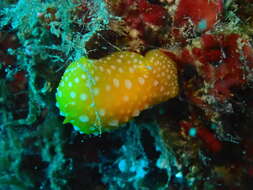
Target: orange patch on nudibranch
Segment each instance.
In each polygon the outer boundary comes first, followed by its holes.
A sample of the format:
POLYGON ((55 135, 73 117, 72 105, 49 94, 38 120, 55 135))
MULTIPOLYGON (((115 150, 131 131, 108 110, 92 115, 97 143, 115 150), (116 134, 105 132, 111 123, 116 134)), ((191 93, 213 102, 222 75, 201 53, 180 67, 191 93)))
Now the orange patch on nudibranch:
POLYGON ((140 111, 167 100, 176 96, 178 92, 177 70, 174 62, 159 50, 153 50, 146 53, 145 57, 139 54, 125 51, 121 52, 117 52, 98 60, 91 60, 84 58, 70 64, 66 70, 57 89, 56 97, 57 103, 62 115, 66 117, 65 122, 71 122, 77 130, 86 134, 95 134, 102 131, 108 131, 116 128, 121 124, 126 122, 132 118, 139 115, 140 111))

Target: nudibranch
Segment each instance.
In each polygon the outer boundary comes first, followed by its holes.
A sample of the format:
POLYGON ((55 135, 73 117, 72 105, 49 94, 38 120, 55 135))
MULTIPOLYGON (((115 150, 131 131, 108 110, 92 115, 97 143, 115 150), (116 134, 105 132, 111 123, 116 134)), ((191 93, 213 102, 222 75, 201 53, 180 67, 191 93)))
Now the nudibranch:
POLYGON ((178 84, 176 64, 162 52, 159 50, 151 50, 143 56, 136 53, 127 51, 117 52, 97 60, 91 60, 84 57, 70 64, 66 70, 61 80, 56 92, 57 107, 59 108, 61 115, 65 116, 64 123, 71 123, 77 131, 87 134, 98 134, 105 131, 109 131, 117 128, 139 114, 143 110, 174 97, 178 94, 179 89, 178 84))

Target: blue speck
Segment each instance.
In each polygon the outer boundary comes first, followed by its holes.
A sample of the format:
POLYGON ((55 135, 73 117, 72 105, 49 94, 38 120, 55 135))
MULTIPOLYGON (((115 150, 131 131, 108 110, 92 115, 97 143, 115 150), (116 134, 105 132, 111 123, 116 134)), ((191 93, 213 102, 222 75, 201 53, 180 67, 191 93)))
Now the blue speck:
POLYGON ((73 126, 76 131, 80 131, 80 128, 76 126, 73 126))
POLYGON ((205 19, 201 19, 203 20, 199 20, 201 21, 199 22, 197 27, 198 31, 202 32, 207 29, 207 21, 205 19))
POLYGON ((216 129, 217 127, 217 125, 213 123, 211 125, 211 129, 216 129))
POLYGON ((147 69, 152 70, 153 69, 152 66, 147 66, 147 69))
POLYGON ((177 178, 181 178, 179 179, 183 178, 183 176, 182 172, 178 172, 175 176, 177 178))
POLYGON ((147 173, 146 169, 148 166, 148 164, 146 160, 140 160, 136 162, 135 161, 134 165, 131 166, 130 169, 131 172, 135 172, 136 173, 135 178, 138 179, 142 179, 147 173))
POLYGON ((119 164, 118 165, 120 171, 122 172, 126 172, 127 168, 127 165, 126 160, 120 160, 119 164))
POLYGON ((197 132, 196 128, 190 128, 188 134, 190 135, 188 136, 195 137, 197 133, 197 132))

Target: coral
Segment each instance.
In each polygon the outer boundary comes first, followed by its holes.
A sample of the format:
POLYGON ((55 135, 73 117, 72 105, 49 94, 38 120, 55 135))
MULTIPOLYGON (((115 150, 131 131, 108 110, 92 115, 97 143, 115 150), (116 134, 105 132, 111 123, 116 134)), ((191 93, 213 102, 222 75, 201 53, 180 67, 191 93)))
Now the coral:
POLYGON ((93 61, 86 58, 83 58, 69 65, 59 85, 56 96, 57 101, 57 105, 61 111, 61 115, 66 117, 64 123, 72 123, 75 129, 87 134, 91 133, 95 134, 99 132, 114 129, 120 124, 128 121, 134 116, 138 116, 141 111, 150 107, 174 97, 178 94, 178 90, 177 71, 175 63, 171 60, 159 50, 148 51, 145 56, 130 52, 118 52, 103 58, 93 61))
POLYGON ((123 17, 130 26, 131 27, 136 29, 143 30, 144 25, 146 25, 150 24, 156 26, 162 26, 165 22, 164 23, 166 16, 166 11, 162 6, 148 2, 147 0, 137 0, 135 1, 121 1, 117 7, 117 14, 123 17), (136 15, 140 15, 138 19, 136 15), (128 8, 126 9, 125 9, 126 6, 128 8), (124 8, 123 10, 122 7, 124 7, 124 8))
MULTIPOLYGON (((122 18, 121 22, 123 22, 125 35, 130 39, 125 42, 130 44, 126 45, 133 51, 143 48, 143 45, 154 45, 166 39, 163 38, 167 35, 168 29, 171 24, 171 19, 163 3, 158 2, 154 2, 146 0, 133 0, 127 1, 122 0, 118 1, 109 1, 110 6, 114 14, 122 18)), ((119 23, 116 25, 119 26, 119 23)))
MULTIPOLYGON (((0 185, 0 189, 9 190, 83 190, 160 190, 199 189, 218 190, 253 189, 253 153, 252 149, 253 99, 253 29, 252 0, 115 0, 0 0, 0 185), (68 110, 64 110, 64 103, 76 98, 84 92, 90 97, 94 97, 94 102, 102 108, 106 107, 111 108, 104 113, 112 115, 102 117, 103 111, 97 114, 103 125, 95 127, 95 133, 100 135, 85 135, 73 129, 71 123, 79 127, 78 123, 71 121, 66 114, 87 114, 91 125, 97 121, 88 114, 93 114, 95 109, 71 111, 72 105, 67 105, 68 110), (172 60, 176 63, 178 87, 170 98, 165 94, 163 99, 158 99, 168 86, 154 86, 148 81, 159 76, 165 82, 170 75, 164 74, 166 67, 158 70, 155 64, 159 59, 172 60), (57 104, 67 117, 62 117, 56 106, 59 94, 55 97, 58 85, 65 80, 68 74, 73 86, 79 82, 74 95, 68 86, 64 86, 64 101, 57 104), (148 73, 149 77, 143 81, 130 66, 136 66, 135 60, 140 61, 138 74, 148 73), (89 65, 89 72, 85 73, 81 70, 69 72, 75 65, 89 65), (125 70, 117 69, 117 60, 121 60, 125 70), (136 57, 127 59, 115 56, 122 54, 136 57), (104 92, 107 84, 114 88, 109 92, 104 92), (99 65, 103 65, 104 72, 95 70, 99 65), (123 104, 123 96, 128 94, 128 102, 123 104), (108 126, 109 120, 114 125, 118 123, 114 118, 118 119, 119 126, 108 126), (84 85, 88 83, 95 88, 88 90, 84 85), (81 78, 80 73, 89 79, 87 83, 81 78), (144 98, 155 96, 149 103, 144 98), (103 132, 103 128, 110 128, 110 132, 103 132), (152 61, 154 53, 160 55, 152 61), (118 76, 114 83, 111 76, 118 76), (109 99, 108 104, 101 104, 109 99), (147 102, 149 109, 144 109, 147 102), (106 62, 108 58, 115 60, 106 62), (79 75, 79 80, 74 79, 79 75)), ((87 133, 93 133, 91 126, 84 125, 82 129, 87 133)), ((76 106, 81 109, 89 107, 80 100, 76 106)), ((86 117, 81 118, 86 121, 86 117)))
MULTIPOLYGON (((250 63, 244 66, 245 63, 241 60, 240 56, 246 54, 242 51, 249 51, 250 48, 246 39, 244 39, 237 34, 221 35, 211 35, 207 34, 201 36, 200 41, 192 43, 196 44, 200 44, 201 47, 195 47, 190 46, 181 52, 181 60, 186 64, 190 64, 197 65, 199 74, 202 76, 206 83, 214 87, 209 89, 211 94, 217 98, 221 100, 227 99, 232 96, 231 89, 233 87, 237 87, 242 86, 246 83, 245 78, 247 75, 247 71, 243 68, 249 67, 250 63), (189 58, 185 59, 186 55, 189 58)), ((251 58, 247 55, 248 59, 251 58)))
POLYGON ((206 31, 211 29, 217 21, 218 14, 222 11, 221 8, 222 4, 221 4, 220 0, 216 1, 202 0, 190 1, 192 0, 180 0, 175 15, 174 21, 175 27, 181 27, 186 24, 191 24, 192 22, 195 26, 196 30, 201 32, 206 31))
POLYGON ((180 123, 180 127, 184 134, 185 135, 189 135, 195 137, 195 136, 200 138, 207 147, 209 149, 213 152, 217 152, 221 151, 222 145, 222 144, 209 129, 206 128, 198 124, 196 124, 196 121, 181 121, 180 123), (195 129, 195 131, 194 135, 191 135, 190 131, 192 130, 195 129), (194 128, 193 126, 194 123, 194 128))
POLYGON ((212 1, 206 0, 199 0, 192 2, 194 1, 188 0, 179 0, 179 3, 174 14, 173 15, 173 20, 172 33, 174 38, 177 43, 185 44, 190 40, 200 34, 204 33, 213 29, 215 25, 215 24, 219 23, 220 15, 221 14, 223 9, 223 5, 221 0, 217 0, 212 1))
POLYGON ((59 127, 61 125, 55 116, 49 116, 40 126, 40 128, 35 131, 23 130, 21 134, 17 128, 1 128, 1 133, 0 147, 3 152, 0 157, 1 184, 1 188, 8 189, 35 189, 38 187, 42 189, 61 189, 65 184, 65 180, 63 176, 67 176, 67 173, 71 171, 64 157, 63 150, 63 142, 62 140, 63 134, 59 127), (56 129, 52 130, 50 129, 53 122, 56 129), (41 178, 45 178, 45 180, 41 182, 41 178), (35 142, 35 144, 31 144, 31 142, 35 142), (64 171, 61 169, 65 167, 64 171))
POLYGON ((170 181, 172 177, 172 167, 176 166, 176 161, 174 156, 167 149, 165 142, 159 138, 159 130, 157 124, 151 122, 148 126, 144 123, 139 123, 138 126, 131 122, 129 128, 125 131, 126 127, 120 132, 122 141, 123 142, 119 148, 118 153, 117 159, 113 160, 110 166, 106 165, 102 165, 101 169, 101 173, 104 174, 102 178, 104 182, 110 184, 108 188, 112 190, 115 189, 138 189, 142 188, 151 189, 168 189, 170 181))

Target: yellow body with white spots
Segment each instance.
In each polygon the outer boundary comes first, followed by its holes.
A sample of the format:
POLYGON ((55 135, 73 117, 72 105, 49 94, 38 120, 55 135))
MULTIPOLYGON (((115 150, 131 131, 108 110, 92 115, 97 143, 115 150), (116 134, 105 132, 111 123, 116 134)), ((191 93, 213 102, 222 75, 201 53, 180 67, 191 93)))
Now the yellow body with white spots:
POLYGON ((104 131, 108 131, 117 128, 119 125, 128 121, 134 116, 138 116, 141 111, 154 105, 165 101, 176 96, 179 90, 177 78, 177 70, 174 62, 159 50, 151 50, 144 56, 136 53, 124 51, 114 53, 98 60, 91 60, 83 58, 70 64, 66 70, 60 82, 56 95, 57 105, 61 111, 61 115, 65 116, 64 123, 71 123, 75 129, 86 134, 96 134, 104 131))

